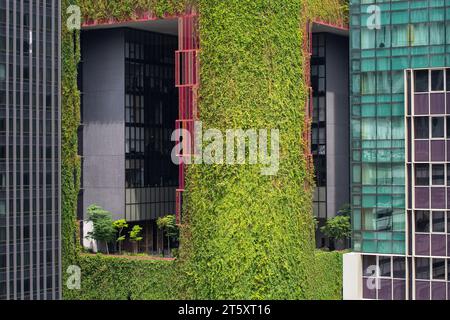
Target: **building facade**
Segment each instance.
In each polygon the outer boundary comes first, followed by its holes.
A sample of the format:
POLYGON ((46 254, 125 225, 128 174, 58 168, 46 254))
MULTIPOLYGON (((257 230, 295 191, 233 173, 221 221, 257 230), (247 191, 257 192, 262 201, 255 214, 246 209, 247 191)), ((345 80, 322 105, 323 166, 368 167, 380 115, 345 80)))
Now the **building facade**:
POLYGON ((450 298, 449 271, 448 257, 450 253, 447 222, 448 201, 447 176, 447 164, 450 159, 447 128, 450 101, 447 66, 450 66, 450 4, 445 1, 359 1, 353 0, 350 7, 351 131, 351 187, 353 238, 353 252, 344 256, 344 299, 411 300, 444 300, 450 298))
POLYGON ((60 213, 60 2, 55 0, 32 1, 28 0, 7 0, 0 2, 0 299, 60 299, 61 292, 60 213))
MULTIPOLYGON (((96 244, 86 237, 91 228, 88 219, 87 212, 90 205, 96 204, 111 212, 114 220, 126 219, 130 228, 135 224, 139 224, 143 229, 139 251, 158 254, 169 248, 164 240, 162 231, 157 228, 156 219, 163 216, 176 214, 176 192, 179 182, 178 167, 170 158, 175 143, 171 138, 178 116, 178 90, 175 84, 175 53, 178 48, 178 37, 177 18, 161 22, 150 22, 133 25, 118 25, 108 28, 93 27, 83 30, 81 43, 82 55, 80 86, 82 93, 82 115, 79 138, 80 154, 82 158, 82 188, 79 199, 79 220, 83 220, 83 242, 85 247, 95 249, 96 244)), ((125 243, 125 250, 132 250, 129 244, 125 243)))
POLYGON ((318 223, 318 229, 316 233, 316 245, 320 247, 331 246, 328 238, 320 232, 320 227, 324 225, 328 219, 333 218, 341 208, 348 206, 350 201, 349 156, 349 108, 348 85, 348 30, 323 25, 315 22, 312 28, 311 78, 312 96, 311 151, 313 158, 316 187, 313 200, 313 211, 318 223))

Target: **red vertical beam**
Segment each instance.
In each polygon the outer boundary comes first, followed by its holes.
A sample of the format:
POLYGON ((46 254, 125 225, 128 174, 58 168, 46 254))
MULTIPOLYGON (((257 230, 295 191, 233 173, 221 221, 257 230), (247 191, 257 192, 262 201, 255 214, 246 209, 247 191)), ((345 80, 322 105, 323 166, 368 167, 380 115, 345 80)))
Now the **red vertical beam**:
POLYGON ((183 139, 183 149, 179 155, 181 162, 179 166, 179 187, 176 192, 176 215, 178 224, 182 223, 182 212, 183 194, 185 190, 185 175, 186 165, 182 161, 186 159, 192 159, 193 148, 195 139, 194 134, 194 125, 196 118, 196 93, 198 86, 198 70, 197 53, 198 47, 196 23, 197 15, 189 13, 179 18, 179 48, 175 55, 176 63, 176 85, 179 90, 179 114, 178 127, 184 129, 190 133, 191 143, 187 146, 188 141, 183 139), (186 151, 190 149, 190 152, 186 151))

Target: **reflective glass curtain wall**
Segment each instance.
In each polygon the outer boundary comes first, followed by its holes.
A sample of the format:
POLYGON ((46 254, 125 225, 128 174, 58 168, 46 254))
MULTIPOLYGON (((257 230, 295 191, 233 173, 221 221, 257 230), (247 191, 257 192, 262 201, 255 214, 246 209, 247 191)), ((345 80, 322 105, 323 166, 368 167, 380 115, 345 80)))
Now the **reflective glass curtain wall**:
POLYGON ((326 45, 325 45, 327 34, 323 33, 314 33, 312 37, 313 50, 311 60, 311 83, 313 91, 313 109, 311 145, 315 172, 315 177, 316 187, 313 200, 313 209, 314 216, 320 219, 327 219, 327 200, 326 185, 327 187, 326 170, 327 166, 326 159, 326 51, 326 45))
POLYGON ((59 172, 60 160, 60 100, 59 96, 60 86, 60 2, 56 0, 2 0, 0 4, 0 299, 57 299, 61 298, 60 263, 60 178, 59 172))
POLYGON ((450 64, 450 40, 450 2, 442 0, 389 1, 361 0, 352 0, 350 9, 351 35, 351 132, 353 231, 353 248, 356 252, 406 255, 405 170, 404 69, 411 68, 443 67, 450 64), (381 21, 379 28, 375 27, 377 13, 381 21))
POLYGON ((178 114, 178 94, 175 84, 175 54, 178 44, 178 37, 170 35, 127 29, 125 35, 125 114, 126 190, 126 214, 127 220, 136 221, 154 219, 160 216, 175 212, 175 190, 178 183, 178 167, 171 161, 171 152, 174 144, 171 140, 171 135, 175 128, 175 124, 178 114))

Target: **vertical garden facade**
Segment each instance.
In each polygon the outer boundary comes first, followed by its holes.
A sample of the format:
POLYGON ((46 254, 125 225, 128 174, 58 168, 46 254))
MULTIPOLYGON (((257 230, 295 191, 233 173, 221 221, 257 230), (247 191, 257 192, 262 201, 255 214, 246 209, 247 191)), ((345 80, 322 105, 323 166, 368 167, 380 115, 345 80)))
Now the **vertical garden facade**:
MULTIPOLYGON (((280 2, 261 0, 256 1, 182 0, 177 1, 81 0, 80 4, 84 22, 106 23, 112 25, 126 21, 146 21, 171 17, 180 19, 198 14, 198 33, 200 48, 187 51, 195 51, 198 58, 199 85, 194 95, 198 104, 194 119, 203 121, 203 129, 217 129, 223 132, 228 129, 280 129, 280 167, 277 176, 261 176, 261 165, 234 165, 204 164, 187 166, 183 179, 180 258, 174 263, 177 276, 167 280, 178 285, 173 298, 222 299, 270 299, 331 298, 340 297, 340 284, 329 286, 323 280, 323 274, 337 268, 328 268, 329 263, 339 264, 339 255, 331 260, 315 254, 312 202, 313 176, 308 139, 309 126, 307 111, 309 91, 309 54, 304 45, 309 43, 307 23, 315 19, 344 25, 343 3, 337 0, 317 1, 292 0, 280 2)), ((70 240, 76 232, 73 227, 77 180, 72 184, 74 171, 79 170, 72 143, 76 140, 73 124, 69 118, 63 118, 66 154, 63 159, 64 207, 65 262, 82 262, 85 257, 75 254, 70 240)), ((64 108, 75 115, 78 102, 78 90, 74 86, 74 67, 77 63, 78 42, 73 40, 71 32, 66 32, 63 49, 69 73, 64 78, 67 88, 64 108)), ((66 290, 65 297, 76 298, 78 293, 66 290)))

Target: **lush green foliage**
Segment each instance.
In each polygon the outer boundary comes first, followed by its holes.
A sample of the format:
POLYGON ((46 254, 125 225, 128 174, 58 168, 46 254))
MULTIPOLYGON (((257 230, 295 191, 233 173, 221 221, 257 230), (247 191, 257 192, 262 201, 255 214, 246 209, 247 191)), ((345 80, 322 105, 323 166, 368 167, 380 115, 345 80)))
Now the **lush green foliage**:
MULTIPOLYGON (((322 278, 316 273, 322 270, 335 274, 336 261, 315 254, 314 231, 311 202, 312 174, 305 152, 308 146, 302 138, 306 128, 304 115, 307 87, 302 73, 306 57, 301 50, 304 39, 304 27, 308 18, 337 21, 345 20, 340 12, 341 2, 337 0, 226 0, 79 0, 86 20, 123 20, 135 17, 146 10, 158 16, 181 13, 194 2, 200 12, 201 62, 201 85, 199 95, 199 112, 204 128, 231 129, 280 129, 280 169, 276 177, 261 176, 259 166, 249 165, 232 166, 210 165, 196 165, 188 168, 185 214, 181 236, 180 260, 176 263, 178 272, 172 275, 182 286, 177 288, 180 297, 206 299, 292 299, 337 297, 336 290, 326 289, 325 280, 335 282, 328 284, 333 289, 338 280, 330 276, 322 278)), ((128 296, 131 287, 118 280, 124 289, 115 284, 114 270, 127 277, 141 277, 137 296, 147 298, 165 294, 165 275, 156 279, 162 282, 151 286, 160 269, 151 267, 145 272, 137 273, 123 260, 93 260, 79 256, 86 291, 80 295, 67 294, 67 298, 114 298, 128 296), (94 273, 95 267, 105 271, 103 280, 101 273, 94 273)), ((74 219, 78 176, 73 177, 74 172, 79 172, 79 163, 76 154, 76 132, 73 121, 78 125, 78 95, 75 78, 78 48, 73 52, 73 40, 66 32, 63 53, 67 55, 69 72, 65 80, 68 87, 65 109, 71 112, 63 133, 66 137, 67 161, 63 165, 66 198, 64 219, 68 256, 75 257, 71 225, 74 219)))
POLYGON ((203 299, 215 298, 230 299, 306 299, 314 296, 315 280, 313 276, 316 269, 314 251, 314 227, 311 202, 312 173, 304 152, 308 147, 302 137, 305 131, 305 103, 308 90, 302 72, 306 58, 301 49, 304 41, 304 27, 308 18, 339 19, 338 1, 314 1, 288 0, 282 1, 252 0, 199 0, 201 48, 200 56, 201 76, 199 111, 204 129, 215 128, 223 131, 230 128, 280 129, 280 166, 278 175, 271 177, 261 175, 259 166, 252 165, 230 166, 213 165, 188 167, 184 225, 180 253, 185 265, 188 296, 203 299))
MULTIPOLYGON (((76 31, 68 31, 65 22, 68 16, 65 9, 72 4, 76 4, 77 0, 61 0, 62 10, 62 41, 61 45, 62 57, 62 101, 61 124, 62 129, 61 136, 62 143, 61 158, 61 182, 62 202, 61 227, 62 245, 63 283, 65 283, 68 275, 65 271, 67 267, 76 263, 77 256, 79 252, 78 239, 77 241, 78 234, 76 220, 77 198, 80 187, 80 159, 78 155, 78 146, 77 131, 80 121, 80 95, 77 85, 77 67, 80 57, 79 44, 79 33, 76 31)), ((63 290, 63 297, 65 297, 65 290, 63 290)))
POLYGON ((78 258, 78 264, 81 269, 81 290, 73 290, 65 289, 65 299, 90 300, 140 300, 145 299, 152 300, 175 299, 179 290, 177 287, 177 275, 175 262, 166 260, 140 260, 138 256, 132 259, 128 258, 122 258, 100 255, 80 255, 78 258))
POLYGON ((134 250, 137 254, 138 248, 138 242, 142 240, 143 238, 141 235, 142 229, 143 229, 142 227, 138 225, 134 225, 130 231, 129 232, 129 240, 133 243, 134 249, 134 250))
MULTIPOLYGON (((170 251, 170 240, 172 239, 178 241, 179 239, 179 229, 176 223, 176 217, 173 215, 166 215, 166 216, 158 218, 157 221, 157 225, 159 229, 163 230, 163 231, 167 238, 167 242, 169 251, 170 251)), ((179 254, 177 250, 175 250, 175 254, 179 254)))
POLYGON ((119 253, 121 253, 122 249, 122 243, 126 238, 126 236, 121 234, 125 228, 128 228, 128 224, 126 220, 124 219, 120 219, 113 222, 113 226, 117 232, 117 237, 116 242, 118 243, 119 249, 119 253))
POLYGON ((327 221, 325 226, 321 227, 321 231, 327 236, 336 240, 345 239, 349 238, 351 235, 351 231, 350 216, 336 216, 327 221))
POLYGON ((92 205, 87 208, 88 221, 92 222, 93 226, 93 230, 88 233, 88 237, 97 241, 103 242, 105 245, 107 253, 108 251, 108 243, 114 240, 116 235, 116 230, 113 224, 112 215, 109 211, 105 210, 97 205, 92 205))
POLYGON ((167 237, 170 238, 177 239, 179 235, 179 229, 176 223, 176 217, 173 215, 166 215, 166 216, 158 218, 157 221, 157 225, 159 229, 163 230, 167 237))
MULTIPOLYGON (((78 264, 82 269, 81 290, 65 290, 65 299, 88 300, 115 300, 176 299, 184 297, 180 285, 179 265, 176 261, 164 260, 140 260, 138 256, 133 259, 99 255, 78 255, 78 264)), ((315 255, 315 264, 314 273, 310 275, 314 284, 310 299, 333 299, 338 300, 342 299, 342 252, 327 252, 317 251, 315 255)))
POLYGON ((311 291, 311 299, 322 300, 342 300, 342 289, 343 273, 342 258, 343 252, 330 252, 316 251, 315 258, 315 267, 312 276, 314 279, 314 287, 311 291))

